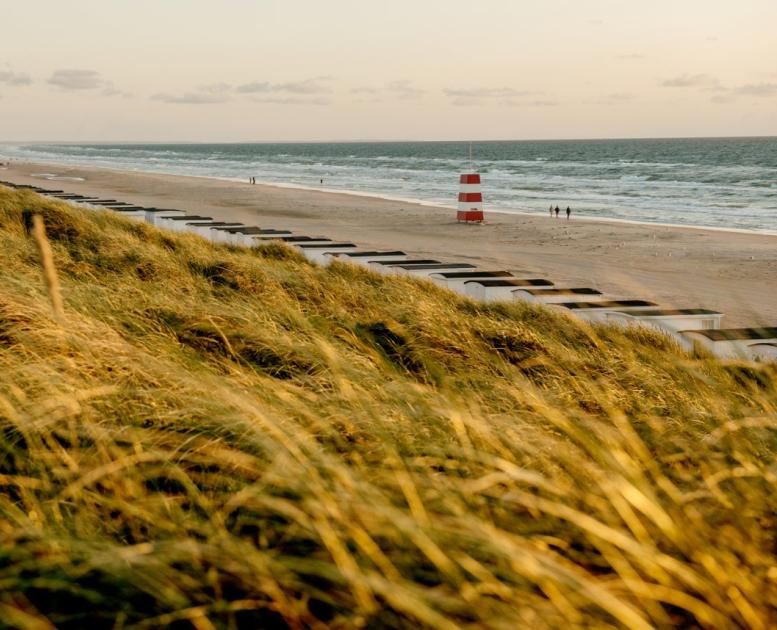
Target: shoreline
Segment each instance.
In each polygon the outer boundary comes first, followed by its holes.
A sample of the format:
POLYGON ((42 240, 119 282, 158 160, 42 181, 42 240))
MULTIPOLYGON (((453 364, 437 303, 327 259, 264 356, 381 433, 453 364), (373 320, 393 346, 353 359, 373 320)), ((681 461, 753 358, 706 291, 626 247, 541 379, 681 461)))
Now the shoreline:
MULTIPOLYGON (((328 194, 338 194, 403 203, 452 211, 456 211, 456 205, 447 205, 421 199, 404 197, 346 189, 332 189, 262 180, 255 185, 295 191, 307 191, 328 194)), ((573 220, 600 223, 613 223, 631 225, 720 232, 726 233, 777 236, 777 230, 759 230, 736 228, 634 220, 611 217, 600 217, 581 214, 575 216, 573 220)), ((247 183, 242 179, 231 177, 211 175, 200 175, 137 169, 130 169, 84 164, 29 161, 14 157, 12 163, 31 165, 50 168, 95 170, 116 173, 134 173, 221 181, 236 183, 247 183)), ((486 214, 510 215, 532 217, 547 217, 543 212, 530 212, 526 211, 485 208, 486 214)), ((49 180, 53 181, 67 181, 65 180, 49 180)), ((455 186, 452 186, 453 195, 455 186)))
POLYGON ((777 324, 777 236, 769 234, 606 220, 586 220, 573 214, 572 220, 525 213, 490 213, 486 225, 457 224, 454 209, 335 191, 322 191, 275 185, 252 184, 227 179, 14 161, 7 170, 0 171, 0 179, 58 188, 72 192, 115 198, 145 206, 176 207, 195 213, 271 228, 284 228, 300 234, 324 235, 372 249, 400 249, 421 257, 472 263, 485 270, 506 270, 551 279, 559 286, 590 286, 617 297, 650 299, 665 307, 714 309, 725 313, 724 327, 773 325, 777 324), (43 172, 82 177, 85 181, 53 180, 30 175, 43 172))

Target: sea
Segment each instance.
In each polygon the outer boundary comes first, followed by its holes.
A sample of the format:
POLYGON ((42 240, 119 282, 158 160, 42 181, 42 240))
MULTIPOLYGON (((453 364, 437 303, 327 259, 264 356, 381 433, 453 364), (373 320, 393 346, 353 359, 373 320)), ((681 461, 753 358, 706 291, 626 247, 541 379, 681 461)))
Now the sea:
POLYGON ((245 182, 252 176, 259 183, 351 193, 455 207, 460 173, 477 172, 482 176, 485 211, 546 214, 550 206, 571 207, 575 217, 777 233, 777 138, 713 138, 699 139, 576 140, 570 141, 382 142, 179 144, 65 144, 21 143, 0 145, 0 160, 11 158, 40 162, 220 178, 245 182))

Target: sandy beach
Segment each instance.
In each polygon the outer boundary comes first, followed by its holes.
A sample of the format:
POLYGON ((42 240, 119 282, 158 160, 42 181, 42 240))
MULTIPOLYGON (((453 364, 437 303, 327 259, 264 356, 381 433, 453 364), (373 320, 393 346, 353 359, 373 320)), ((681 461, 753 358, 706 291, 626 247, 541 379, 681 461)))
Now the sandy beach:
MULTIPOLYGON (((588 220, 491 213, 483 225, 457 224, 454 210, 385 199, 193 177, 17 162, 0 171, 0 179, 127 201, 141 205, 174 208, 270 228, 287 228, 301 234, 320 235, 354 242, 367 248, 401 249, 423 257, 470 262, 486 270, 506 270, 552 279, 558 286, 593 287, 617 297, 651 299, 667 307, 704 307, 725 312, 723 327, 777 325, 777 236, 749 233, 588 220), (34 174, 49 173, 85 180, 50 180, 34 174)), ((456 181, 451 184, 452 201, 456 193, 456 181)))

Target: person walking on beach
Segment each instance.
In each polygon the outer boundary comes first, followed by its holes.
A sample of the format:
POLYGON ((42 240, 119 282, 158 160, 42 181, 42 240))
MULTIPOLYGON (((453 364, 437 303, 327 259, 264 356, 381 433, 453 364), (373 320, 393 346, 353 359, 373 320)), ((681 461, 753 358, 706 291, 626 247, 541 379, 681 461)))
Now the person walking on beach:
POLYGON ((551 203, 549 210, 550 215, 551 219, 553 217, 553 213, 554 209, 553 210, 553 206, 551 203))
POLYGON ((555 208, 555 217, 557 218, 559 217, 560 209, 558 205, 555 208))
POLYGON ((568 221, 570 218, 571 212, 571 208, 568 206, 566 209, 566 215, 568 221))

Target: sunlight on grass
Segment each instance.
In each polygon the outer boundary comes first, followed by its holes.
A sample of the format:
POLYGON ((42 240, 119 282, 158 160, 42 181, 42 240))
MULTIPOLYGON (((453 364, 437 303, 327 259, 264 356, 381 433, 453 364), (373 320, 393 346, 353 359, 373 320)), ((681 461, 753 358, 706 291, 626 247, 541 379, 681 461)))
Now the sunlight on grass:
POLYGON ((105 213, 86 212, 0 187, 0 428, 0 625, 15 628, 246 628, 359 627, 512 628, 701 626, 767 628, 775 622, 777 599, 775 367, 688 356, 658 333, 591 327, 535 306, 475 304, 422 281, 380 276, 342 263, 318 268, 281 244, 254 251, 216 246, 194 236, 176 236, 105 213), (62 297, 64 315, 54 317, 31 224, 35 214, 43 216, 62 297))

